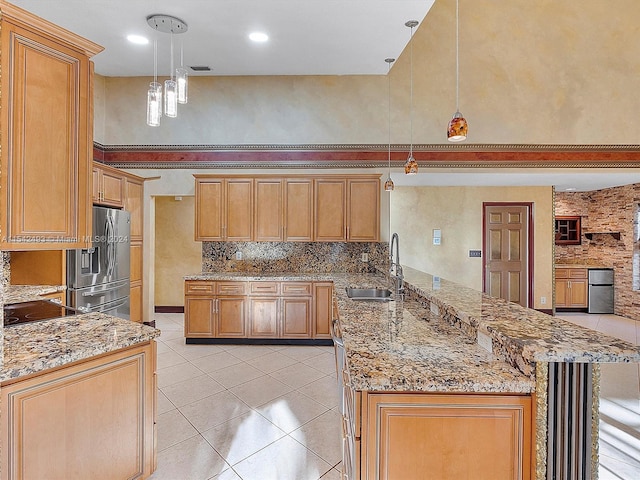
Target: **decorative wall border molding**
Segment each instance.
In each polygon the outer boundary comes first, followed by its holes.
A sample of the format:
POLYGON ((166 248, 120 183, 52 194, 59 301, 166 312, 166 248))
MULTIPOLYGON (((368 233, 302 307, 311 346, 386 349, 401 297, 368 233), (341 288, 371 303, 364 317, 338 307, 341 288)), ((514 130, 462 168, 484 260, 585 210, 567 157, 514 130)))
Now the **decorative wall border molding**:
MULTIPOLYGON (((318 144, 296 145, 104 145, 94 142, 94 159, 105 164, 122 168, 182 168, 186 169, 207 168, 379 168, 388 166, 388 144, 318 144)), ((509 144, 424 144, 413 146, 414 156, 421 166, 428 168, 640 168, 640 145, 543 145, 509 144)), ((406 159, 409 145, 391 145, 391 167, 401 167, 406 159)))

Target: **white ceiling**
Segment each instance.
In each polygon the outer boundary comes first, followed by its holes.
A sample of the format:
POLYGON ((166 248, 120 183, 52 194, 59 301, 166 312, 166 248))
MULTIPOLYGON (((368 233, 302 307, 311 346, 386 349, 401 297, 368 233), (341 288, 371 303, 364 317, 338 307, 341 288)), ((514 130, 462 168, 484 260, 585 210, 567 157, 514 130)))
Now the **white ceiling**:
MULTIPOLYGON (((174 35, 175 61, 179 59, 180 43, 184 43, 184 65, 208 65, 213 69, 208 75, 321 75, 384 74, 389 66, 383 60, 388 57, 398 57, 408 42, 412 31, 404 25, 407 20, 423 20, 435 0, 14 0, 10 2, 103 46, 105 50, 94 58, 97 73, 106 76, 148 76, 153 74, 153 41, 147 45, 133 45, 125 38, 129 34, 145 35, 152 39, 157 34, 147 23, 146 18, 152 14, 168 14, 183 20, 188 26, 187 33, 174 35), (256 29, 271 36, 266 44, 254 44, 246 36, 256 29)), ((158 33, 158 67, 160 75, 167 75, 169 70, 170 34, 158 33)))
MULTIPOLYGON (((168 14, 178 17, 188 25, 188 32, 174 37, 177 64, 179 55, 180 42, 184 44, 184 65, 209 65, 211 73, 188 72, 192 75, 321 75, 386 74, 388 66, 383 60, 388 57, 399 57, 410 38, 411 30, 403 24, 408 20, 418 20, 421 24, 435 0, 12 0, 15 4, 105 47, 103 52, 94 57, 96 72, 104 76, 151 76, 153 71, 153 45, 134 45, 126 40, 128 34, 147 35, 152 41, 156 32, 147 24, 146 17, 152 14, 168 14), (246 37, 253 30, 262 30, 271 37, 267 44, 254 44, 246 37)), ((393 173, 392 177, 396 185, 471 186, 555 186, 559 192, 573 187, 578 191, 587 191, 640 182, 640 169, 490 169, 454 170, 423 169, 416 177, 393 173)), ((168 75, 170 34, 158 33, 158 74, 168 75)))

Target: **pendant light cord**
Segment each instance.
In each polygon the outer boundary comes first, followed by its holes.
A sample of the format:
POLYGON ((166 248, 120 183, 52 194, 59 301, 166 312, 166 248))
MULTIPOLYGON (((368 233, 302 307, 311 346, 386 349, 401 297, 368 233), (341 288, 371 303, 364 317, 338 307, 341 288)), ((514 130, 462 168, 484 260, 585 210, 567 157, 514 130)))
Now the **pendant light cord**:
POLYGON ((456 0, 456 112, 459 112, 459 0, 456 0))
POLYGON ((156 37, 154 39, 154 83, 157 83, 157 34, 156 37))
POLYGON ((410 28, 410 90, 410 154, 409 152, 410 157, 413 157, 413 143, 412 139, 413 129, 413 43, 412 39, 413 35, 413 30, 414 26, 412 25, 410 28))
POLYGON ((171 39, 170 46, 171 50, 170 59, 170 79, 173 80, 174 76, 174 48, 173 35, 173 31, 171 31, 170 38, 171 39))
POLYGON ((388 65, 388 72, 387 77, 388 75, 388 161, 389 175, 390 177, 391 157, 391 99, 390 76, 391 63, 395 60, 391 59, 387 59, 388 65))

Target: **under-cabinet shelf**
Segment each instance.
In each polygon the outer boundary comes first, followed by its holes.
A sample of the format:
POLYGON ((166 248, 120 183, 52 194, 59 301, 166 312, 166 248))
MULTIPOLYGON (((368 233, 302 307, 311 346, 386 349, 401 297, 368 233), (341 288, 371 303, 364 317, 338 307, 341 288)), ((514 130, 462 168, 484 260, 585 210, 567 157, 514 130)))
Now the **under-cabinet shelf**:
POLYGON ((609 231, 602 231, 600 232, 585 232, 584 234, 587 239, 592 240, 594 234, 595 235, 611 235, 614 239, 619 240, 621 239, 621 232, 609 231))

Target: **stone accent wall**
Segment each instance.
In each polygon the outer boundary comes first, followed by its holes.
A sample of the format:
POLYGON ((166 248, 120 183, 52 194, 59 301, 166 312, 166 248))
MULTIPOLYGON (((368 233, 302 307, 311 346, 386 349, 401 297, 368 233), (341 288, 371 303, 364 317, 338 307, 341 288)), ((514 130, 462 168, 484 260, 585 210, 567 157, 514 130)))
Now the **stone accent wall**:
POLYGON ((207 272, 234 272, 279 273, 283 272, 302 273, 374 273, 377 267, 385 272, 389 265, 388 252, 388 243, 304 242, 202 242, 202 271, 207 272), (362 262, 361 257, 362 253, 368 253, 369 262, 362 262), (242 252, 242 260, 236 260, 236 252, 242 252))
POLYGON ((590 192, 556 192, 555 215, 580 215, 582 226, 582 241, 580 245, 555 245, 555 263, 580 263, 605 266, 615 268, 615 313, 640 321, 640 291, 633 291, 634 275, 640 276, 640 272, 634 272, 635 216, 640 204, 640 183, 590 192), (621 236, 620 241, 607 234, 594 234, 591 240, 586 238, 585 232, 620 232, 621 236))

